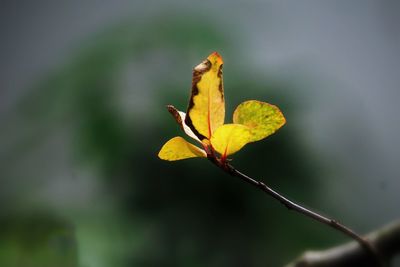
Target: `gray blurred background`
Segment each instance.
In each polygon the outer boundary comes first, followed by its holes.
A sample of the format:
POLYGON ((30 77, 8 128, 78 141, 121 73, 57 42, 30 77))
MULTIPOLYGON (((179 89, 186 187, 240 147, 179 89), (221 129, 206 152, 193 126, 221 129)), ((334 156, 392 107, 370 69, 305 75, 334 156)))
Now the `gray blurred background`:
POLYGON ((400 107, 397 102, 400 98, 400 4, 396 1, 192 1, 73 1, 2 1, 0 11, 0 266, 48 267, 165 266, 282 266, 307 249, 321 249, 348 241, 346 237, 324 226, 289 211, 269 197, 223 173, 204 160, 196 159, 170 163, 159 160, 156 156, 163 143, 171 137, 182 134, 164 107, 170 103, 185 111, 191 82, 191 69, 214 50, 224 57, 224 78, 228 123, 235 106, 246 99, 257 99, 278 105, 287 118, 287 125, 268 139, 248 146, 233 157, 233 164, 245 173, 260 179, 291 198, 343 222, 360 233, 365 233, 400 217, 399 196, 400 107))

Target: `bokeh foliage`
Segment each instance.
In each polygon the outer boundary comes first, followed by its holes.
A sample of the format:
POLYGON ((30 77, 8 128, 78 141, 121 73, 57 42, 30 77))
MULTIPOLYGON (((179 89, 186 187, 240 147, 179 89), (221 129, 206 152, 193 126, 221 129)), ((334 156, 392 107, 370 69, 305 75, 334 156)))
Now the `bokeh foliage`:
MULTIPOLYGON (((173 163, 163 162, 156 157, 159 148, 167 140, 180 132, 165 108, 166 103, 185 109, 191 81, 191 68, 212 51, 217 50, 227 59, 225 67, 225 89, 227 97, 227 115, 239 103, 247 99, 258 99, 279 105, 288 121, 284 128, 263 142, 259 142, 235 155, 233 163, 238 169, 262 180, 293 198, 312 205, 315 200, 313 194, 317 187, 318 163, 305 155, 305 149, 298 141, 295 128, 291 126, 297 109, 301 108, 291 96, 283 95, 281 89, 294 85, 266 76, 258 76, 243 68, 249 64, 230 64, 229 62, 247 62, 246 53, 230 41, 228 33, 231 29, 223 29, 209 22, 199 22, 186 16, 181 18, 161 17, 147 23, 127 22, 94 37, 70 59, 41 83, 21 102, 19 115, 28 131, 11 152, 15 154, 7 163, 17 166, 18 156, 35 147, 41 146, 51 136, 67 133, 69 150, 55 153, 68 153, 73 162, 71 169, 89 169, 102 188, 95 195, 96 209, 92 210, 84 204, 65 209, 54 204, 48 211, 49 219, 56 214, 64 217, 59 231, 63 231, 63 224, 72 225, 82 230, 68 233, 78 244, 68 249, 80 251, 71 257, 71 266, 91 267, 80 262, 89 254, 104 260, 101 266, 196 266, 280 266, 294 257, 305 248, 328 245, 339 238, 328 229, 289 211, 253 188, 226 175, 202 159, 173 163), (103 247, 110 252, 102 256, 99 246, 103 247), (103 234, 111 229, 120 234, 103 234), (96 231, 99 220, 104 224, 96 231), (103 204, 111 202, 112 209, 103 204), (80 239, 89 245, 79 244, 80 239)), ((53 227, 44 227, 39 239, 30 239, 30 233, 20 228, 3 228, 2 238, 7 231, 7 240, 14 239, 31 247, 25 256, 30 257, 32 251, 46 251, 49 245, 45 239, 53 233, 53 227)), ((29 220, 3 211, 2 218, 9 224, 15 220, 19 222, 29 220)), ((47 266, 49 256, 37 257, 37 261, 27 266, 47 266)), ((10 267, 21 266, 15 261, 10 267)), ((29 212, 36 212, 37 207, 33 207, 29 212)))

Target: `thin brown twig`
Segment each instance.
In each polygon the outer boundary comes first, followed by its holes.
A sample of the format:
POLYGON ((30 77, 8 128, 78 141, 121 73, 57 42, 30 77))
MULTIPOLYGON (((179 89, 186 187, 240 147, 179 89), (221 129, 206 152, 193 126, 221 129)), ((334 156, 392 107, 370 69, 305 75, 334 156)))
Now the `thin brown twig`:
POLYGON ((360 245, 367 252, 372 261, 376 262, 376 266, 383 267, 388 265, 384 261, 375 247, 367 240, 352 230, 336 220, 329 218, 309 209, 306 208, 290 200, 268 186, 262 182, 254 179, 242 173, 236 169, 231 165, 225 161, 222 161, 211 155, 208 155, 208 159, 214 164, 220 168, 224 171, 233 176, 237 177, 250 184, 258 188, 278 201, 289 209, 300 213, 306 216, 329 226, 339 231, 357 241, 360 245))
MULTIPOLYGON (((325 267, 329 266, 340 267, 348 267, 361 266, 370 267, 375 266, 369 259, 362 248, 354 241, 353 241, 339 245, 322 250, 310 250, 303 252, 301 256, 284 266, 289 267, 325 267)), ((364 237, 380 251, 380 256, 388 262, 393 258, 400 253, 400 221, 398 220, 375 230, 364 237)))

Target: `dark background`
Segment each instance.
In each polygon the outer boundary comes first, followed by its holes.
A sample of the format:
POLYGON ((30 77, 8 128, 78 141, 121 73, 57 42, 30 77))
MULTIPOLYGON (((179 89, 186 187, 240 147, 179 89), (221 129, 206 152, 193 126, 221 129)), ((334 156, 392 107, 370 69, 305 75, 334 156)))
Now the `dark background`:
POLYGON ((171 103, 182 110, 186 108, 191 81, 191 69, 213 51, 218 51, 224 58, 224 78, 228 123, 235 106, 246 99, 256 99, 278 105, 287 118, 287 124, 274 135, 265 140, 247 146, 232 158, 235 166, 244 172, 260 179, 291 198, 340 220, 360 233, 368 232, 399 217, 399 175, 400 125, 399 117, 400 51, 399 4, 395 1, 303 1, 299 2, 247 1, 72 1, 1 1, 0 15, 0 266, 48 267, 203 266, 282 266, 307 249, 321 249, 348 241, 347 237, 324 226, 287 210, 277 202, 244 183, 223 173, 205 160, 195 159, 171 163, 159 160, 156 155, 164 142, 175 135, 183 135, 164 107, 171 103))

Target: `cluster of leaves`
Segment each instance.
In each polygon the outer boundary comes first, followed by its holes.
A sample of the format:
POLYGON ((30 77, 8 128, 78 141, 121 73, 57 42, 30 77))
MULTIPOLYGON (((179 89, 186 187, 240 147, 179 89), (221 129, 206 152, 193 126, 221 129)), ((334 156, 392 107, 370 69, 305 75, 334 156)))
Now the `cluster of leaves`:
POLYGON ((187 111, 186 113, 178 110, 169 104, 168 109, 180 126, 187 135, 200 143, 203 149, 193 145, 181 137, 175 137, 169 140, 161 149, 158 156, 162 159, 172 161, 195 157, 211 157, 219 160, 222 164, 225 163, 228 156, 238 151, 248 143, 261 140, 272 134, 285 124, 285 119, 278 107, 264 102, 253 100, 246 101, 240 104, 233 113, 233 123, 224 124, 225 114, 225 107, 222 72, 223 62, 222 58, 216 51, 208 56, 205 60, 195 67, 193 71, 192 91, 187 111))

